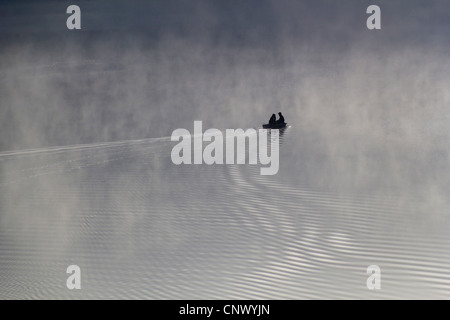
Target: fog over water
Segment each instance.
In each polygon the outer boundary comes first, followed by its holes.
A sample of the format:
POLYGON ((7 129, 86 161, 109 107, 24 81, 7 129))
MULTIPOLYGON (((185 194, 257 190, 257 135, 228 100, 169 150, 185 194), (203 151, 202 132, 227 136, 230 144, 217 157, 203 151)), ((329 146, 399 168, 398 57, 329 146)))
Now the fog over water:
POLYGON ((172 1, 80 1, 82 30, 66 30, 66 4, 55 1, 26 2, 19 4, 0 2, 0 298, 40 299, 119 298, 183 299, 196 298, 296 298, 448 298, 450 293, 450 174, 449 165, 450 111, 449 6, 445 1, 380 1, 382 30, 368 30, 366 25, 368 1, 196 1, 192 2, 172 1), (290 126, 280 137, 280 170, 275 176, 260 176, 260 165, 174 165, 170 159, 172 130, 183 127, 192 132, 195 119, 203 121, 203 129, 258 128, 280 110, 290 126), (66 267, 72 264, 81 266, 82 290, 66 289, 66 267), (382 290, 368 290, 366 268, 373 263, 381 268, 382 290))

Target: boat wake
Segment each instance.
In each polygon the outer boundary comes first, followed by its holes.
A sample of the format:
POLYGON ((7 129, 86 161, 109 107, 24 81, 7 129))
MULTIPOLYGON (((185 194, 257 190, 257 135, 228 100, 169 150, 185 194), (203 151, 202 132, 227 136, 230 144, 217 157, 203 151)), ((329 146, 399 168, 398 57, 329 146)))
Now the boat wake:
MULTIPOLYGON (((394 197, 326 191, 294 179, 284 180, 283 175, 261 176, 257 165, 174 165, 169 158, 173 144, 168 137, 158 138, 8 152, 0 153, 0 275, 2 282, 1 299, 43 298, 71 299, 75 298, 199 299, 404 298, 445 298, 450 289, 449 252, 450 238, 444 227, 431 223, 426 214, 428 207, 412 200, 401 203, 394 197), (382 273, 382 290, 375 292, 366 288, 366 268, 373 264, 379 265, 382 273), (79 265, 82 273, 82 290, 66 290, 66 267, 73 264, 79 265)), ((296 166, 281 151, 281 170, 295 170, 296 166)), ((285 134, 286 144, 291 143, 285 134)))

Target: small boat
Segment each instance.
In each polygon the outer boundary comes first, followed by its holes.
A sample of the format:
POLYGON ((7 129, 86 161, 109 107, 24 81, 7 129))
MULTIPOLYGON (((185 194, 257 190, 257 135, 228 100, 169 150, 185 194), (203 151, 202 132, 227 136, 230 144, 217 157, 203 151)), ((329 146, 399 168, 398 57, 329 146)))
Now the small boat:
POLYGON ((287 123, 284 122, 284 123, 265 124, 263 124, 263 128, 266 129, 281 129, 286 128, 287 124, 287 123))

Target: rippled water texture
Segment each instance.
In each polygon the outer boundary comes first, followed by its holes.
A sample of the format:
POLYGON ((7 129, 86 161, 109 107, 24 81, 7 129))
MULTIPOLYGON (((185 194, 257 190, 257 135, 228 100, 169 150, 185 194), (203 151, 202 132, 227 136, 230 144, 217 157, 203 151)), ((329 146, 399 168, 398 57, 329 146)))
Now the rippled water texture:
MULTIPOLYGON (((399 184, 395 184, 391 168, 385 166, 377 171, 377 166, 388 160, 386 154, 361 153, 357 159, 344 154, 331 156, 316 146, 321 144, 294 126, 283 135, 280 148, 280 172, 273 176, 260 176, 258 165, 174 165, 169 156, 174 143, 168 138, 140 140, 1 153, 0 158, 0 222, 0 297, 4 299, 84 299, 97 298, 142 299, 201 299, 242 298, 246 299, 361 298, 448 298, 450 293, 450 245, 448 205, 444 190, 437 187, 434 198, 423 194, 422 186, 410 187, 413 173, 408 171, 399 184), (81 267, 81 290, 66 289, 66 268, 73 263, 81 267), (368 290, 366 268, 373 263, 381 268, 381 290, 368 290), (373 176, 351 180, 351 175, 358 170, 373 172, 373 176), (335 167, 342 160, 349 165, 335 167), (351 182, 344 185, 342 177, 351 182), (407 184, 406 192, 399 186, 407 184)), ((433 170, 428 159, 418 160, 410 149, 404 149, 395 156, 416 170, 425 170, 429 176, 446 167, 446 159, 432 161, 433 170), (409 155, 416 159, 413 167, 409 155)), ((448 179, 441 170, 441 183, 448 179)))

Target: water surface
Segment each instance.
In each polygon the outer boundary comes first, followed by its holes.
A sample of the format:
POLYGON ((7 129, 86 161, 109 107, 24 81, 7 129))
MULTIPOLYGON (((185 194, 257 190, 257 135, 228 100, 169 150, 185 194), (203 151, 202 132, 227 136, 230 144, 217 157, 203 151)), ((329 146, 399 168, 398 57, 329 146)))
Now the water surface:
MULTIPOLYGON (((261 177, 258 165, 174 165, 169 156, 174 143, 169 138, 149 139, 7 152, 1 153, 1 213, 0 246, 1 298, 6 299, 293 299, 337 298, 350 299, 369 298, 448 298, 450 290, 450 226, 447 203, 421 195, 420 187, 401 189, 386 166, 376 172, 372 158, 392 164, 385 154, 361 153, 358 158, 321 152, 316 141, 294 126, 281 137, 279 174, 261 177), (81 290, 68 290, 66 268, 73 263, 81 267, 81 290), (381 268, 381 290, 368 290, 366 268, 374 264, 381 268), (359 165, 377 175, 349 179, 359 165), (340 160, 348 166, 336 166, 340 160)), ((419 161, 415 169, 435 171, 419 161)), ((407 150, 395 157, 408 157, 407 150)), ((434 165, 446 165, 436 160, 434 165)))

